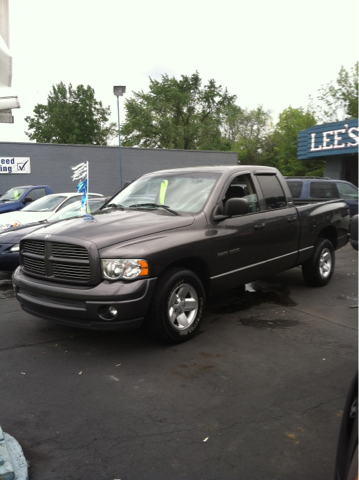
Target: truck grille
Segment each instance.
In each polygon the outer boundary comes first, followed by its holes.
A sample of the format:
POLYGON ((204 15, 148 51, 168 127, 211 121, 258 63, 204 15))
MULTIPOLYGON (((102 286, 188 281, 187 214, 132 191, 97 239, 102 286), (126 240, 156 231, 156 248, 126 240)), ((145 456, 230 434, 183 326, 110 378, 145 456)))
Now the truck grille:
POLYGON ((37 255, 43 256, 44 255, 45 247, 45 242, 43 241, 30 241, 26 240, 23 244, 23 252, 26 253, 31 253, 37 255))
POLYGON ((87 284, 91 283, 91 266, 89 252, 84 246, 80 245, 66 243, 34 240, 24 240, 21 244, 21 253, 22 265, 25 273, 33 276, 62 281, 66 283, 72 283, 87 284))
POLYGON ((56 257, 69 258, 88 260, 89 257, 86 248, 78 245, 58 243, 52 243, 52 256, 56 257))

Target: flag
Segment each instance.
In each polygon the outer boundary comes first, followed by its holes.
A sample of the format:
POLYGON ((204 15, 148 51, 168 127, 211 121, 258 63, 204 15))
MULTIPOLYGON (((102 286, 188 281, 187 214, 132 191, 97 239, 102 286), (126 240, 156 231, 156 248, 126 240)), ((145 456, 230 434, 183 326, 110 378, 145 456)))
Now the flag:
POLYGON ((81 204, 81 208, 83 209, 86 203, 86 211, 88 214, 88 162, 82 162, 76 166, 70 168, 73 170, 72 181, 81 180, 77 186, 77 192, 82 193, 81 204))
POLYGON ((85 177, 87 177, 87 162, 82 162, 76 166, 71 168, 74 172, 74 174, 72 176, 72 180, 79 180, 85 177))

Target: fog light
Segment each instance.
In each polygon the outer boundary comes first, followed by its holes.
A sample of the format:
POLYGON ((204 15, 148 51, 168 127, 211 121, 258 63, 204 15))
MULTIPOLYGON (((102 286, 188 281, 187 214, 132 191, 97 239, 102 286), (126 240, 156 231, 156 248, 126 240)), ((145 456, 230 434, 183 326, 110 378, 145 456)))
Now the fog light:
POLYGON ((108 310, 110 314, 114 317, 116 317, 118 312, 117 313, 117 309, 115 307, 111 306, 108 310))

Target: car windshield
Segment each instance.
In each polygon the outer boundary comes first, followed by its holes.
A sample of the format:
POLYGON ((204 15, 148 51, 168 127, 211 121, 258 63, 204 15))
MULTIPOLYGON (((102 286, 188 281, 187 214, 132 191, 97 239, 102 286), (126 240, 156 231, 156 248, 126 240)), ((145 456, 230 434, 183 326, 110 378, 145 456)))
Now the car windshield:
MULTIPOLYGON (((82 201, 77 201, 60 210, 49 217, 47 221, 53 223, 51 222, 55 222, 78 216, 82 216, 86 213, 82 207, 82 201)), ((92 213, 99 209, 105 202, 106 198, 100 198, 97 200, 89 200, 89 207, 90 213, 92 213)))
POLYGON ((23 211, 34 212, 46 212, 55 210, 55 209, 62 201, 66 199, 66 197, 64 196, 58 195, 60 196, 46 196, 32 202, 29 205, 22 209, 22 213, 23 211))
POLYGON ((111 200, 109 205, 116 205, 124 207, 141 208, 160 208, 162 205, 170 208, 176 212, 184 212, 195 213, 200 211, 203 207, 215 183, 219 177, 219 174, 213 173, 191 172, 193 173, 180 173, 152 175, 145 175, 129 185, 111 200))
POLYGON ((29 188, 24 188, 14 187, 6 192, 5 194, 1 196, 0 201, 15 201, 19 199, 28 189, 29 188))

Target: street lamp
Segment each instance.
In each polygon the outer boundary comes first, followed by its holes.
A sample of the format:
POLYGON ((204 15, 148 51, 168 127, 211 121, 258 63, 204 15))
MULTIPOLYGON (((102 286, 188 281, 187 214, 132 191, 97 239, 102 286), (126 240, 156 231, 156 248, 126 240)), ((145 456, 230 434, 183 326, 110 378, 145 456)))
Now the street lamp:
POLYGON ((115 86, 114 85, 113 90, 114 95, 116 95, 117 99, 118 123, 118 127, 119 143, 119 150, 120 170, 120 186, 122 190, 122 169, 121 148, 120 127, 120 123, 119 102, 119 96, 123 96, 123 95, 126 91, 126 86, 115 86))

